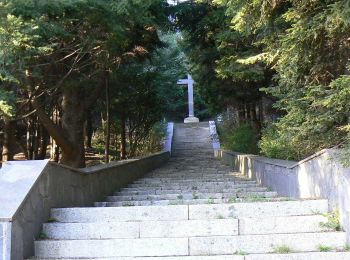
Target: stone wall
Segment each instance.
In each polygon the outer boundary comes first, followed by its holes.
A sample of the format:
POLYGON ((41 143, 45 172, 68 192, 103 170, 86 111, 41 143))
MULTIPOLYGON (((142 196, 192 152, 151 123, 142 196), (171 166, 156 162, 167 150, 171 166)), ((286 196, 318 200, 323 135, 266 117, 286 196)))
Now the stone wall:
MULTIPOLYGON (((141 177, 148 172, 160 166, 169 160, 170 152, 162 152, 151 156, 119 162, 115 162, 105 165, 97 166, 84 169, 76 169, 60 165, 53 163, 49 163, 41 173, 34 181, 30 191, 26 194, 23 202, 21 203, 13 216, 3 217, 0 220, 0 233, 5 226, 11 230, 10 235, 5 238, 0 236, 0 245, 3 249, 5 244, 5 240, 10 238, 11 243, 6 243, 7 247, 11 245, 11 256, 0 258, 7 260, 15 260, 24 259, 33 255, 34 239, 36 239, 40 233, 43 223, 47 221, 49 217, 51 208, 66 207, 77 207, 92 206, 94 202, 101 201, 107 196, 118 190, 141 177)), ((9 248, 7 253, 9 256, 9 248)), ((5 253, 0 251, 4 255, 5 253)))
POLYGON ((265 157, 237 153, 226 151, 220 151, 220 156, 225 163, 229 164, 237 171, 244 173, 246 176, 255 180, 260 184, 268 187, 277 192, 281 196, 287 196, 300 199, 323 198, 328 199, 330 210, 338 209, 340 214, 340 220, 342 225, 348 236, 348 240, 350 243, 350 168, 345 168, 338 162, 339 150, 324 150, 300 162, 270 159, 265 157))

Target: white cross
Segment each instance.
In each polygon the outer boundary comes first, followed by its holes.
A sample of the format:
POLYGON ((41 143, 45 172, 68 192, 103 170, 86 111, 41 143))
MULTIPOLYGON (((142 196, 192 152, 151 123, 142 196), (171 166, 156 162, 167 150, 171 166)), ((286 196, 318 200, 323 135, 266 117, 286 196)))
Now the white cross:
POLYGON ((186 79, 182 79, 178 80, 177 84, 180 85, 187 85, 188 87, 188 101, 189 115, 190 119, 192 117, 194 117, 194 109, 193 92, 193 86, 194 82, 191 76, 191 75, 188 74, 188 78, 186 79))

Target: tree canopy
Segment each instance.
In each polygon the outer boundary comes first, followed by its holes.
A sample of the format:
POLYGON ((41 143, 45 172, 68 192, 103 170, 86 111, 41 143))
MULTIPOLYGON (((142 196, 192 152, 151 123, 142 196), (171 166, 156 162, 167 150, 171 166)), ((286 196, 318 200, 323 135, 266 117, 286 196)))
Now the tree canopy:
MULTIPOLYGON (((320 149, 334 146, 346 140, 350 111, 349 61, 350 5, 348 0, 332 0, 318 1, 308 0, 296 1, 292 0, 280 1, 256 0, 252 1, 234 0, 202 0, 185 2, 177 7, 175 25, 184 31, 184 49, 189 58, 205 99, 214 111, 221 113, 229 106, 233 106, 239 115, 242 105, 253 104, 262 99, 266 98, 274 102, 275 114, 278 119, 272 121, 263 119, 261 123, 268 124, 263 131, 260 146, 262 154, 287 159, 301 159, 320 149)), ((261 110, 254 105, 253 112, 261 110)), ((242 121, 251 120, 255 115, 251 116, 242 121)))

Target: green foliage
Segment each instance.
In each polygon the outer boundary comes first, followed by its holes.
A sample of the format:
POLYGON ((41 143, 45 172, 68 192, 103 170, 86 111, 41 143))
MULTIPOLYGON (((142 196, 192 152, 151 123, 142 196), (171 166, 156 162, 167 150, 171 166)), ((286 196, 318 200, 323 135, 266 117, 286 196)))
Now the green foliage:
POLYGON ((0 118, 3 117, 13 117, 15 113, 15 100, 14 96, 12 92, 8 92, 1 89, 0 90, 0 118))
POLYGON ((279 1, 257 0, 252 1, 236 0, 229 1, 215 0, 184 4, 183 10, 178 12, 179 27, 187 32, 184 47, 193 65, 193 69, 200 84, 203 95, 213 111, 221 112, 228 106, 258 100, 264 93, 277 101, 275 107, 281 115, 278 121, 268 124, 263 132, 260 144, 261 152, 265 155, 276 158, 300 160, 321 149, 335 146, 347 140, 350 109, 349 80, 349 64, 348 59, 350 51, 348 40, 350 36, 349 1, 341 0, 314 1, 310 0, 294 1, 279 1), (195 13, 190 19, 185 15, 188 9, 195 13))
POLYGON ((342 231, 342 228, 340 224, 340 218, 339 211, 337 210, 335 210, 329 213, 325 213, 324 215, 327 219, 327 222, 324 222, 320 223, 320 226, 333 231, 342 231))
POLYGON ((333 250, 334 249, 330 246, 324 245, 318 245, 318 248, 317 249, 321 252, 329 252, 333 250))
POLYGON ((240 126, 231 128, 229 127, 219 127, 220 139, 224 148, 232 151, 245 153, 256 154, 258 153, 257 144, 256 134, 250 124, 244 124, 240 126))
POLYGON ((293 251, 289 246, 283 245, 281 246, 275 247, 273 252, 276 253, 281 254, 285 254, 292 253, 293 251))

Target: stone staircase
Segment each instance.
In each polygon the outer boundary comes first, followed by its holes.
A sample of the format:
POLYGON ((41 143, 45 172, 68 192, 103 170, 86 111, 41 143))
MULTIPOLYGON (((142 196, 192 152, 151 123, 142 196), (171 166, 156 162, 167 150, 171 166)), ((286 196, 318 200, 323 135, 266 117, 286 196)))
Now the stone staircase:
POLYGON ((260 186, 254 181, 248 180, 214 158, 209 133, 208 123, 201 123, 194 125, 176 124, 175 129, 172 157, 169 163, 107 198, 105 202, 96 202, 93 208, 70 208, 52 209, 50 222, 43 225, 43 239, 35 242, 35 259, 76 259, 125 260, 133 259, 146 260, 274 260, 341 260, 350 259, 350 255, 344 232, 337 232, 322 223, 327 223, 328 219, 321 214, 328 211, 328 204, 326 200, 291 200, 287 198, 278 197, 277 193, 260 186))

